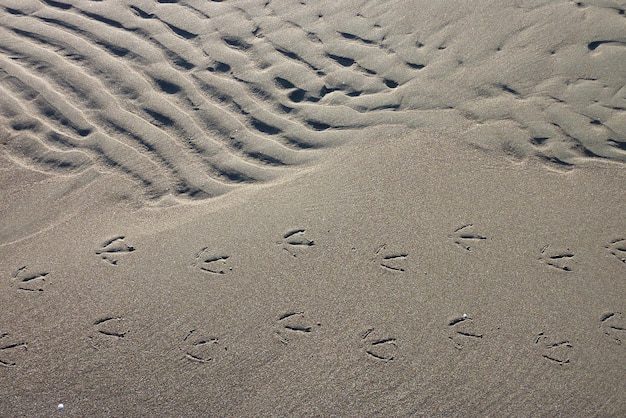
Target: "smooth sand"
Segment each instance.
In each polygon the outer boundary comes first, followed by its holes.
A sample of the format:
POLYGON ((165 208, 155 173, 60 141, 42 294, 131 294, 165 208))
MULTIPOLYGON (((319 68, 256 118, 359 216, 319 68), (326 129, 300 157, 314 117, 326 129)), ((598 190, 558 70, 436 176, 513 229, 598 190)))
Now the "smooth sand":
POLYGON ((0 0, 1 137, 0 177, 0 415, 7 416, 408 416, 622 416, 626 414, 626 279, 626 182, 624 136, 624 7, 617 2, 478 1, 439 5, 418 1, 291 2, 120 1, 114 2, 0 0))

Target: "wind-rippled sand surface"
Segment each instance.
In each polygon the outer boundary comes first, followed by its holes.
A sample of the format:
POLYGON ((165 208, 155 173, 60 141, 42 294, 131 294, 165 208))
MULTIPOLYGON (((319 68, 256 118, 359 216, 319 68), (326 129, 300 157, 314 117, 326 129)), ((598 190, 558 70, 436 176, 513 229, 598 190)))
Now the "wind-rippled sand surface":
POLYGON ((9 155, 28 167, 68 175, 93 167, 122 173, 138 182, 153 199, 170 193, 180 198, 207 198, 227 192, 238 184, 263 182, 280 175, 280 167, 298 165, 309 158, 306 149, 325 147, 356 137, 361 128, 386 124, 409 126, 444 126, 464 130, 464 136, 488 148, 499 148, 520 158, 535 155, 565 166, 591 156, 626 162, 624 64, 624 10, 618 2, 476 1, 439 5, 414 1, 297 2, 293 1, 2 1, 1 24, 3 145, 9 155))
POLYGON ((626 5, 619 1, 418 1, 0 0, 0 413, 4 416, 49 416, 61 402, 67 416, 168 415, 297 415, 301 416, 438 415, 620 416, 626 414, 624 367, 626 359, 626 71, 626 5))

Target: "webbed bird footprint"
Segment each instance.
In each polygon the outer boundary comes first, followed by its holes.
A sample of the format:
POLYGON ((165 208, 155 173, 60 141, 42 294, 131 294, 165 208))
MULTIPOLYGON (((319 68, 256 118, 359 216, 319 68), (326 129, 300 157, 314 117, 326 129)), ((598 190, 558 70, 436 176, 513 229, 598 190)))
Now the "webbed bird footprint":
POLYGON ((195 257, 194 266, 205 272, 214 274, 223 275, 232 270, 230 256, 224 255, 217 255, 209 250, 208 247, 204 247, 195 257))
POLYGON ((12 339, 8 333, 0 333, 0 366, 9 367, 13 367, 17 366, 17 359, 23 352, 27 350, 27 344, 23 342, 12 339))
POLYGON ((450 236, 454 243, 460 246, 467 251, 474 251, 474 245, 478 243, 487 239, 486 237, 477 233, 473 232, 473 224, 468 224, 454 230, 454 234, 450 236))
POLYGON ((23 266, 16 271, 13 275, 13 280, 17 282, 17 288, 20 290, 32 292, 43 292, 45 287, 47 286, 49 282, 47 276, 50 274, 47 272, 27 273, 27 267, 23 266))
POLYGON ((386 244, 382 244, 375 252, 375 260, 379 265, 379 266, 385 270, 396 272, 405 272, 406 268, 406 262, 408 255, 407 253, 399 252, 390 252, 386 251, 386 244))
POLYGON ((460 349, 464 348, 466 344, 473 340, 479 340, 483 339, 483 334, 475 330, 474 320, 465 313, 461 316, 452 318, 447 323, 450 334, 447 338, 454 344, 455 348, 460 349))
POLYGON ((620 312, 610 312, 603 315, 600 320, 600 325, 605 335, 609 337, 612 341, 619 345, 623 344, 626 339, 626 317, 620 312))
POLYGON ((571 265, 573 262, 574 255, 571 250, 567 249, 563 250, 551 250, 549 245, 545 245, 541 250, 541 254, 539 258, 540 261, 554 268, 564 271, 568 272, 572 271, 571 265))
POLYGON ((124 242, 125 236, 116 236, 105 241, 101 246, 101 248, 96 251, 96 254, 101 256, 102 259, 113 265, 117 265, 118 261, 117 256, 133 252, 137 249, 129 245, 124 242))
POLYGON ((396 356, 398 348, 397 339, 389 337, 380 338, 374 328, 370 328, 361 334, 361 338, 364 351, 371 358, 379 361, 390 362, 394 360, 396 356))
POLYGON ((283 240, 281 241, 284 250, 294 257, 297 257, 299 249, 311 247, 315 245, 315 241, 311 240, 305 235, 306 231, 305 229, 295 229, 283 234, 283 240))
POLYGON ((535 338, 535 345, 542 357, 550 362, 561 365, 570 364, 574 346, 567 340, 560 340, 549 337, 544 333, 542 332, 535 338))
MULTIPOLYGON (((299 311, 295 312, 291 311, 279 316, 277 323, 277 329, 275 332, 276 335, 283 344, 288 344, 291 340, 299 335, 308 335, 313 332, 314 328, 310 321, 306 317, 304 311, 299 311)), ((322 325, 319 322, 314 325, 318 327, 322 325)))

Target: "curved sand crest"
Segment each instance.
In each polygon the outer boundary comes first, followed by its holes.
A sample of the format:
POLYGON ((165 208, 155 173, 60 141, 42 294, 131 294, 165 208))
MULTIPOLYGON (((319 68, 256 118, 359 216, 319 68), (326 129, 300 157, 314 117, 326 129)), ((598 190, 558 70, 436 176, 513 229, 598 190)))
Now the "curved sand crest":
POLYGON ((329 2, 267 1, 159 1, 3 0, 0 4, 0 137, 4 153, 26 167, 56 174, 74 174, 90 167, 123 173, 141 185, 148 199, 171 195, 185 199, 202 199, 222 194, 240 185, 271 181, 292 168, 317 157, 310 150, 358 139, 361 128, 387 124, 449 128, 466 132, 465 139, 485 149, 502 151, 520 159, 535 155, 564 168, 594 157, 626 162, 625 73, 619 70, 625 58, 624 9, 618 2, 474 1, 440 5, 415 0, 329 2))

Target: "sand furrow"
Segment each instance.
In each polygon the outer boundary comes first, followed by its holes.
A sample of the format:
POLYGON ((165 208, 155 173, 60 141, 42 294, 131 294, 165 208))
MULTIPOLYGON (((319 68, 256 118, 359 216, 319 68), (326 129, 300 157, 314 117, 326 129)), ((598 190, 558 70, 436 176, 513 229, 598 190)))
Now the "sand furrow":
POLYGON ((85 117, 82 111, 66 101, 64 97, 52 88, 47 82, 36 76, 26 71, 21 67, 10 60, 0 56, 0 66, 12 79, 18 79, 24 84, 28 86, 31 94, 38 94, 32 101, 39 110, 40 114, 54 120, 60 125, 69 127, 76 134, 80 136, 86 136, 91 133, 94 127, 85 117))
MULTIPOLYGON (((211 127, 211 131, 224 134, 223 140, 231 145, 231 149, 243 147, 242 154, 251 158, 255 163, 269 163, 275 165, 292 164, 304 161, 303 156, 298 156, 284 147, 266 140, 259 136, 250 134, 235 121, 228 121, 227 112, 222 111, 197 93, 194 88, 181 74, 170 67, 163 68, 161 64, 159 68, 155 65, 144 66, 143 71, 153 78, 157 87, 161 89, 163 93, 172 94, 180 92, 179 96, 183 97, 191 112, 202 125, 211 127), (195 112, 201 108, 203 112, 195 112), (196 116, 201 113, 200 117, 196 116)), ((126 40, 124 44, 124 50, 131 52, 126 55, 132 58, 141 57, 146 61, 154 62, 154 53, 146 60, 144 50, 154 48, 140 39, 130 45, 126 40)), ((239 170, 243 172, 241 176, 258 180, 270 178, 260 169, 254 169, 246 166, 242 163, 239 170)), ((177 125, 191 127, 196 132, 192 134, 186 133, 185 137, 197 138, 201 135, 196 127, 189 123, 189 118, 179 113, 176 117, 166 114, 165 115, 175 122, 186 120, 186 123, 175 123, 177 125)), ((90 36, 100 44, 105 42, 98 38, 94 31, 86 28, 84 23, 79 25, 80 19, 75 16, 71 16, 74 26, 79 26, 91 31, 90 36)), ((213 165, 223 164, 228 161, 228 156, 213 160, 213 165)), ((159 104, 160 100, 152 99, 144 101, 159 104)), ((194 144, 197 148, 205 148, 205 143, 194 144)), ((226 167, 223 171, 237 171, 232 168, 226 167)), ((204 135, 205 142, 211 140, 204 135)), ((157 110, 157 115, 165 113, 157 110)), ((167 107, 169 114, 171 109, 167 107)), ((203 149, 200 152, 207 152, 203 149)))
MULTIPOLYGON (((273 161, 279 164, 293 164, 302 160, 284 147, 277 144, 273 147, 271 143, 260 145, 264 140, 246 135, 244 127, 239 122, 228 120, 228 113, 197 92, 197 87, 172 67, 164 67, 160 62, 162 56, 154 46, 140 39, 131 41, 125 40, 122 46, 128 52, 122 61, 116 54, 106 55, 83 40, 80 50, 85 51, 81 57, 91 65, 93 73, 106 72, 110 89, 120 91, 128 97, 138 102, 152 103, 152 107, 158 106, 162 110, 148 109, 152 116, 157 113, 170 119, 185 132, 179 138, 193 138, 187 141, 189 146, 195 149, 206 158, 210 157, 210 164, 226 172, 242 171, 242 175, 259 180, 269 178, 269 174, 244 162, 231 163, 232 168, 225 165, 229 157, 221 154, 224 150, 224 144, 229 145, 231 152, 238 150, 229 143, 232 132, 236 132, 236 142, 246 144, 253 142, 249 147, 245 146, 242 155, 257 164, 269 161, 273 161), (204 128, 214 134, 222 134, 220 143, 204 133, 204 128), (147 83, 139 69, 151 79, 152 83, 147 83), (177 101, 175 96, 182 98, 177 101), (168 98, 160 97, 165 94, 168 98)), ((72 15, 74 28, 89 26, 83 20, 72 15)), ((55 37, 57 44, 67 45, 66 34, 60 33, 55 37)), ((90 39, 98 44, 106 42, 90 29, 90 39)), ((82 40, 76 39, 72 46, 73 50, 78 48, 75 44, 82 40)), ((74 32, 83 33, 82 29, 75 29, 74 32)), ((28 22, 29 27, 34 26, 28 22)))
POLYGON ((33 116, 23 108, 17 100, 12 97, 12 92, 5 89, 0 85, 0 113, 3 122, 8 122, 2 124, 1 144, 4 149, 8 150, 10 155, 17 158, 21 165, 48 172, 60 174, 72 174, 77 173, 93 165, 93 161, 83 152, 74 149, 66 150, 54 149, 37 138, 42 134, 55 132, 38 118, 33 116))
MULTIPOLYGON (((154 104, 150 106, 143 106, 143 110, 154 118, 165 120, 176 120, 178 126, 182 127, 179 138, 193 138, 187 140, 188 147, 201 155, 201 159, 206 160, 216 173, 216 176, 237 181, 241 179, 256 180, 264 180, 270 178, 264 169, 239 161, 228 154, 222 155, 224 146, 204 140, 202 131, 188 116, 185 112, 176 109, 174 105, 164 105, 162 99, 156 95, 142 77, 133 74, 132 69, 114 60, 108 60, 91 47, 80 40, 75 40, 67 54, 75 57, 81 55, 83 64, 89 64, 101 72, 106 71, 108 84, 116 84, 126 91, 135 92, 142 91, 143 93, 134 99, 142 102, 154 104)), ((54 43, 57 48, 60 44, 67 48, 68 42, 62 41, 64 35, 67 40, 67 34, 55 33, 53 29, 46 28, 46 34, 36 34, 32 30, 27 34, 40 40, 45 39, 47 44, 54 43)), ((277 157, 264 156, 263 150, 249 150, 250 155, 256 153, 257 160, 263 158, 267 161, 276 162, 281 160, 277 157)), ((121 131, 133 132, 131 127, 120 129, 123 124, 110 118, 102 118, 121 131)), ((154 150, 160 147, 149 144, 148 149, 154 150)), ((148 141, 141 140, 143 147, 148 141)), ((176 156, 177 152, 172 152, 170 156, 176 156)), ((200 177, 197 173, 189 177, 200 177)), ((131 135, 136 139, 142 136, 131 135)), ((106 106, 100 102, 100 107, 106 106)))
MULTIPOLYGON (((88 107, 98 110, 92 114, 100 123, 104 122, 119 129, 134 138, 139 138, 151 150, 161 158, 161 163, 167 166, 178 178, 174 183, 181 183, 179 188, 187 193, 196 195, 200 193, 213 195, 221 193, 224 187, 209 176, 199 161, 194 164, 194 159, 191 154, 184 152, 184 148, 163 130, 132 113, 121 109, 116 100, 99 82, 54 53, 17 38, 11 39, 7 36, 7 42, 0 45, 1 48, 20 53, 27 65, 53 80, 61 89, 69 87, 89 98, 88 107), (46 63, 44 68, 41 63, 46 63)), ((82 144, 77 140, 76 145, 82 144)), ((220 172, 214 175, 219 176, 220 172)))
MULTIPOLYGON (((285 114, 286 104, 280 103, 277 89, 271 87, 275 78, 269 72, 268 66, 276 63, 267 61, 267 50, 257 51, 257 45, 268 45, 259 40, 253 30, 247 34, 250 39, 231 34, 232 21, 226 20, 224 24, 231 23, 226 28, 218 27, 218 34, 201 38, 202 46, 205 53, 215 59, 216 64, 210 67, 208 71, 194 71, 194 77, 199 80, 205 92, 220 101, 230 103, 245 119, 249 128, 256 131, 256 135, 270 136, 287 145, 295 143, 302 147, 312 147, 325 145, 336 138, 332 137, 321 140, 320 136, 309 130, 299 122, 293 120, 285 114)), ((323 89, 323 82, 318 81, 318 88, 323 89)), ((295 69, 291 68, 287 75, 295 73, 295 69)))

